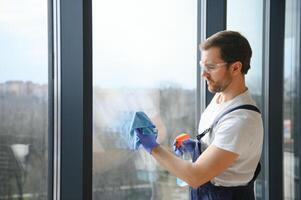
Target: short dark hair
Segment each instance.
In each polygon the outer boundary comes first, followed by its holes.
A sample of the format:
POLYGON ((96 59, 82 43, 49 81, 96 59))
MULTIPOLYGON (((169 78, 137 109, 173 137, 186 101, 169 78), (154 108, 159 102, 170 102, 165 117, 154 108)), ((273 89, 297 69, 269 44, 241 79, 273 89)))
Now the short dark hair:
POLYGON ((232 62, 239 61, 242 63, 242 67, 241 71, 243 74, 247 74, 247 73, 250 68, 250 61, 252 54, 252 50, 250 45, 247 39, 238 32, 234 31, 221 31, 216 33, 211 36, 200 45, 201 50, 207 50, 211 48, 212 47, 219 47, 220 49, 220 54, 222 59, 226 62, 232 62))

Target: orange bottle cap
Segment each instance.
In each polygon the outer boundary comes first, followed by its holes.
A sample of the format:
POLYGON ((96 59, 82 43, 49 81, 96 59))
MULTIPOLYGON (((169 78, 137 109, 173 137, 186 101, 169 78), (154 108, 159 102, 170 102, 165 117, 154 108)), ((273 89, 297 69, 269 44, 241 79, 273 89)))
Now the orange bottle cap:
POLYGON ((179 148, 181 146, 183 141, 189 139, 190 138, 189 134, 185 133, 183 133, 179 135, 175 138, 176 142, 176 147, 179 148))

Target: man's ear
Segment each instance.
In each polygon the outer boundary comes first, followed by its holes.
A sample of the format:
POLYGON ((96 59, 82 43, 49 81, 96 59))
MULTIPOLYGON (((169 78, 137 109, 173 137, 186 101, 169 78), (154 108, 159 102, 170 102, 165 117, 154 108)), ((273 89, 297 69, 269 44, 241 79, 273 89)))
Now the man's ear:
POLYGON ((240 61, 237 61, 231 64, 231 71, 233 75, 240 74, 241 74, 242 64, 240 61))

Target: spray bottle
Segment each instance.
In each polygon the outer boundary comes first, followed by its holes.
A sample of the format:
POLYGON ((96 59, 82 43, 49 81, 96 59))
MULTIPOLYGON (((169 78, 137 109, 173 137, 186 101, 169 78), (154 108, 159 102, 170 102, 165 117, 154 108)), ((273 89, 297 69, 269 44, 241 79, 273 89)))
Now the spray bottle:
MULTIPOLYGON (((180 134, 180 135, 176 137, 175 142, 176 140, 176 148, 178 148, 179 149, 182 145, 183 141, 184 141, 190 138, 188 134, 187 133, 184 133, 180 134)), ((179 156, 184 160, 192 161, 192 159, 191 155, 188 151, 182 150, 183 154, 179 156)), ((182 187, 189 185, 184 181, 178 178, 177 179, 176 181, 177 185, 178 185, 182 187)))

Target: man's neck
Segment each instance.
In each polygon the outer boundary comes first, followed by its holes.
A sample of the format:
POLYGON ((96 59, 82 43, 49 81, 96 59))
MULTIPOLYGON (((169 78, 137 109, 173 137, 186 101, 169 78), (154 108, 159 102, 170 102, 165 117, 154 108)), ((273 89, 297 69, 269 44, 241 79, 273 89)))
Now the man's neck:
POLYGON ((223 91, 219 93, 217 99, 216 98, 216 103, 220 104, 221 103, 227 102, 227 101, 231 100, 237 96, 243 93, 248 90, 248 89, 245 84, 245 81, 243 80, 238 81, 240 82, 233 82, 223 91))

